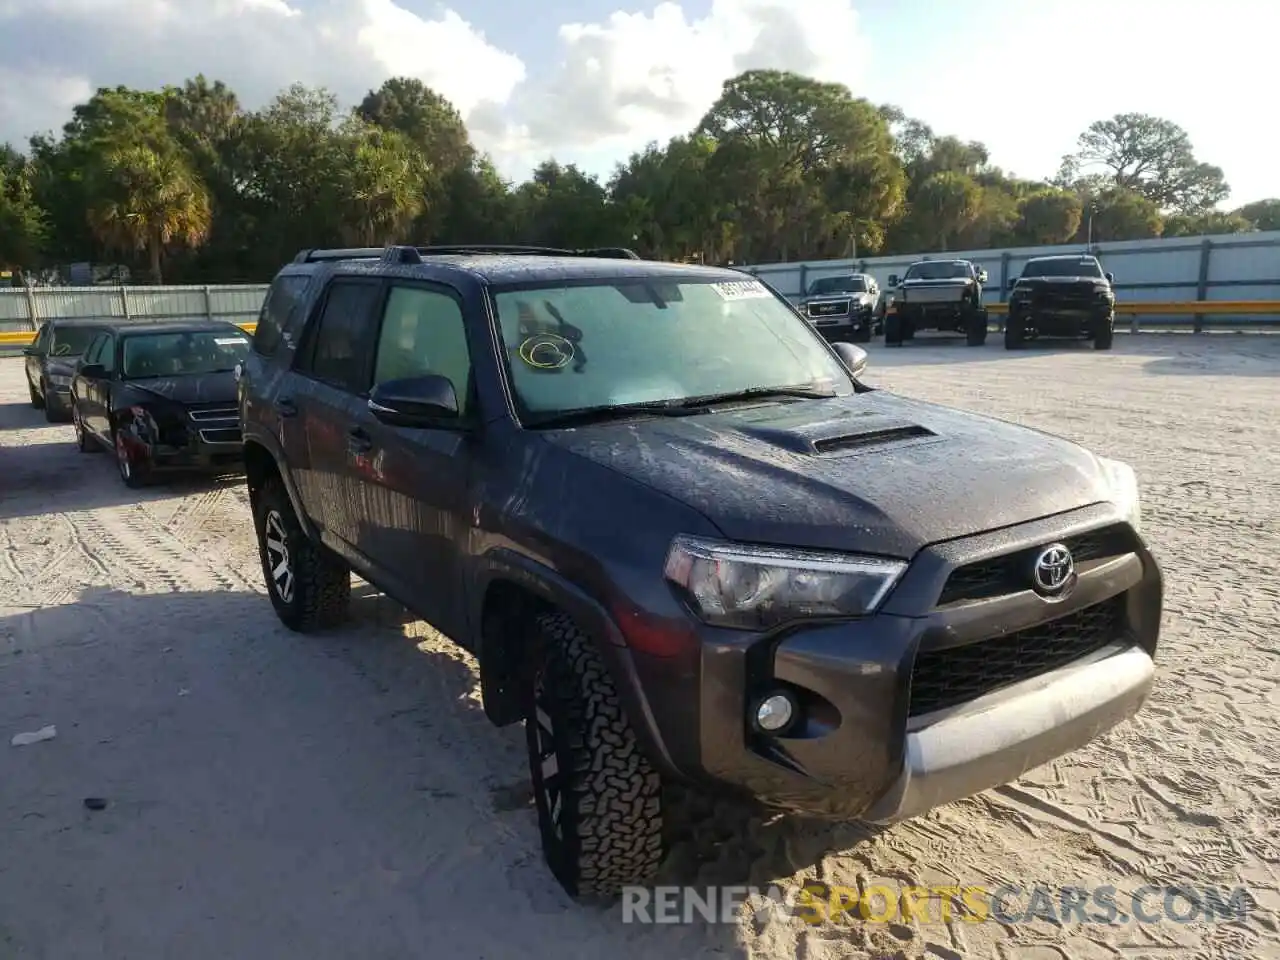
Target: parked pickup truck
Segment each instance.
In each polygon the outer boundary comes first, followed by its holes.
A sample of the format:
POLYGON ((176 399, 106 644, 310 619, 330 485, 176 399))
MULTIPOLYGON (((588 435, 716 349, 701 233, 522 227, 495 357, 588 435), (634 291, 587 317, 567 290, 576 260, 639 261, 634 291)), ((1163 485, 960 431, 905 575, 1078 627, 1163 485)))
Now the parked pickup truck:
POLYGON ((933 330, 965 334, 969 346, 982 346, 986 340, 988 320, 987 312, 982 302, 982 286, 987 280, 986 272, 968 260, 928 260, 912 264, 900 281, 895 275, 889 278, 890 286, 894 288, 887 309, 884 328, 886 346, 899 346, 921 330, 933 330))
POLYGON ((880 292, 875 279, 867 274, 856 273, 847 275, 819 278, 813 281, 798 305, 803 314, 828 341, 868 342, 882 330, 882 317, 876 315, 880 292))

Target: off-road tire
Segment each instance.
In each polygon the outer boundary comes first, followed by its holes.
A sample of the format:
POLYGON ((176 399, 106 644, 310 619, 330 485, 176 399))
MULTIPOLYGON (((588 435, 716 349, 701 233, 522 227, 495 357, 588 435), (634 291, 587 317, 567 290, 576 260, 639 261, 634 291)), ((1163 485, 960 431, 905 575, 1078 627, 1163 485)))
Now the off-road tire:
POLYGON ((34 385, 28 380, 28 385, 30 401, 32 408, 39 410, 43 409, 45 405, 44 397, 37 391, 34 385))
POLYGON ((869 317, 859 328, 852 331, 849 338, 851 343, 867 343, 871 341, 872 335, 873 322, 869 317))
POLYGON ((617 695, 614 682, 592 640, 567 615, 552 612, 537 621, 534 663, 525 682, 526 734, 531 779, 546 864, 567 893, 578 898, 613 898, 624 886, 650 883, 664 856, 661 777, 642 752, 617 695), (550 761, 553 779, 545 775, 550 761))
POLYGON ((1004 343, 1007 350, 1021 349, 1025 341, 1025 325, 1021 318, 1009 315, 1006 321, 1004 332, 1004 343))
POLYGON ((968 346, 985 346, 988 330, 988 315, 986 310, 971 313, 966 319, 966 338, 968 346))
POLYGON ((1114 320, 1110 320, 1099 326, 1093 338, 1093 345, 1096 350, 1110 350, 1113 344, 1114 326, 1114 320))
POLYGON ((349 608, 351 588, 349 567, 328 549, 310 539, 302 529, 283 484, 277 480, 270 480, 263 486, 254 502, 254 520, 265 584, 272 604, 279 619, 288 628, 301 633, 315 632, 335 625, 345 619, 349 608), (272 574, 280 562, 268 548, 267 529, 283 531, 284 559, 293 582, 287 591, 272 574))
POLYGON ((886 316, 884 323, 884 342, 887 347, 901 347, 903 340, 903 323, 902 319, 899 315, 895 314, 886 316))

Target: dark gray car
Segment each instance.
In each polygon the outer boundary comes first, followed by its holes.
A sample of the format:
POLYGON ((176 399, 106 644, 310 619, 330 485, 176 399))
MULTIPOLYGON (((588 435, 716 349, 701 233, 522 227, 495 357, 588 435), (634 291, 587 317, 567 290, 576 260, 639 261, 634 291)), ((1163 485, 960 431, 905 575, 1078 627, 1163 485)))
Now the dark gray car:
POLYGON ((248 488, 269 600, 285 625, 304 632, 339 622, 347 607, 353 570, 477 656, 484 711, 498 727, 523 721, 544 856, 569 893, 606 894, 649 880, 663 858, 664 781, 724 790, 811 815, 890 822, 1003 783, 1082 745, 1139 709, 1152 685, 1164 587, 1141 530, 1134 470, 1045 433, 872 389, 860 377, 868 355, 852 344, 828 344, 779 294, 740 272, 570 251, 393 247, 386 250, 305 251, 273 280, 238 387, 248 488))
POLYGON ((62 422, 71 418, 70 387, 78 365, 89 344, 107 321, 52 319, 43 323, 31 345, 23 350, 31 407, 44 410, 48 422, 62 422))

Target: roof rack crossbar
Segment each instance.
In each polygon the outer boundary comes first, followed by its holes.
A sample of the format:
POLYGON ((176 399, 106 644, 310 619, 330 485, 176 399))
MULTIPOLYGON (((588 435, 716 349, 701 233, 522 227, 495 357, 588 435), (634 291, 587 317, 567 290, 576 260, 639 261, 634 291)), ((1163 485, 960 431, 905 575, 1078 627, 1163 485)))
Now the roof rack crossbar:
POLYGON ((640 259, 634 251, 621 247, 583 248, 577 249, 535 246, 496 244, 448 244, 444 245, 410 246, 400 245, 389 246, 383 254, 383 260, 400 264, 421 262, 424 257, 435 255, 460 254, 504 254, 516 256, 544 256, 640 259))
POLYGON ((293 263, 310 263, 354 259, 380 259, 383 255, 385 249, 381 247, 373 248, 364 248, 305 249, 299 252, 294 259, 293 263))

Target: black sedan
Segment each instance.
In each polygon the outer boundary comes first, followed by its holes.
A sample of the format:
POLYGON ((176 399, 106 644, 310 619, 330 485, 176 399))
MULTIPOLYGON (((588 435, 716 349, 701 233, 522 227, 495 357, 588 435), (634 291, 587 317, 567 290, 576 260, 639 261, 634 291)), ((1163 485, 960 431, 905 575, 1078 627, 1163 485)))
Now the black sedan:
POLYGON ((249 339, 243 330, 227 322, 190 322, 120 323, 104 326, 89 345, 71 385, 72 414, 79 448, 86 453, 105 447, 115 451, 121 479, 130 487, 142 486, 163 470, 232 469, 242 461, 242 445, 236 397, 235 369, 248 354, 249 339))

